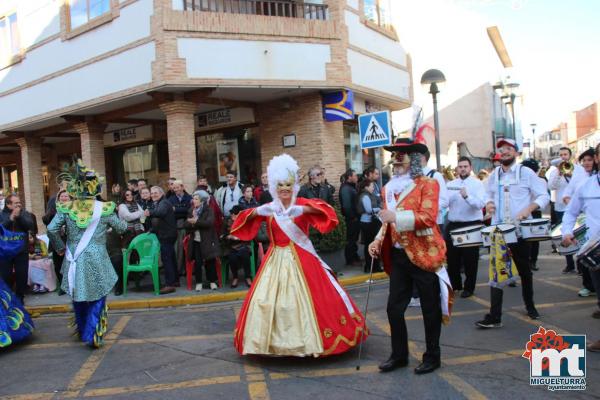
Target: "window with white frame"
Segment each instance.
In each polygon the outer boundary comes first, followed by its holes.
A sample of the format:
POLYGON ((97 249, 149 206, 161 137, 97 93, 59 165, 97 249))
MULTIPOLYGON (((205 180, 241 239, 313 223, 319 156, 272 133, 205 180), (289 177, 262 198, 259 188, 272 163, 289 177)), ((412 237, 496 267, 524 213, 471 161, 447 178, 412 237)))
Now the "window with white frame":
POLYGON ((111 0, 69 0, 69 10, 70 28, 74 29, 87 23, 92 20, 109 12, 111 8, 110 6, 111 0))
POLYGON ((391 0, 364 0, 364 11, 366 19, 371 22, 383 28, 390 29, 392 28, 391 7, 391 0))
POLYGON ((20 53, 20 47, 16 13, 13 13, 0 17, 0 61, 12 60, 11 59, 20 53))

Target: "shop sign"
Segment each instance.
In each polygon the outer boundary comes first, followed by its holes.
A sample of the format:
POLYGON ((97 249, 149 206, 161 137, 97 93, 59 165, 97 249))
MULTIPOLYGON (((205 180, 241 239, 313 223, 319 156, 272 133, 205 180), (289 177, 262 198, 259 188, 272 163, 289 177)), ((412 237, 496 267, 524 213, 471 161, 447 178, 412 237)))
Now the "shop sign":
POLYGON ((354 93, 348 89, 336 92, 322 94, 323 114, 323 118, 327 121, 331 121, 350 120, 354 119, 354 93))
POLYGON ((255 122, 254 116, 254 112, 252 108, 231 108, 227 109, 223 109, 197 114, 197 131, 204 131, 233 126, 247 124, 255 122))
POLYGON ((151 125, 146 125, 142 126, 122 129, 109 132, 104 134, 104 146, 115 146, 123 144, 127 144, 145 141, 153 139, 153 130, 151 125))

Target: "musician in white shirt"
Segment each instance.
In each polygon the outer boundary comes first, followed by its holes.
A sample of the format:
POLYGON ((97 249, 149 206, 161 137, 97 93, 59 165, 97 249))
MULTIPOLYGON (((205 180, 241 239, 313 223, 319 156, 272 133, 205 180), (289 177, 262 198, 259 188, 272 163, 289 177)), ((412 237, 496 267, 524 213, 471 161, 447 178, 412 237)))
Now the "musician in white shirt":
POLYGON ((485 190, 482 182, 478 179, 471 175, 472 167, 470 158, 462 156, 458 161, 457 167, 459 178, 448 183, 447 187, 449 196, 448 217, 448 224, 445 237, 447 245, 447 253, 448 271, 452 286, 454 290, 462 290, 461 297, 466 298, 472 296, 474 292, 477 278, 477 271, 479 256, 479 247, 455 247, 450 236, 452 230, 469 226, 482 224, 483 214, 482 210, 485 205, 485 190), (464 286, 460 275, 461 263, 464 267, 465 279, 464 286))
POLYGON ((427 152, 422 155, 422 165, 423 175, 435 179, 438 183, 440 188, 439 195, 439 200, 438 204, 439 209, 437 219, 437 223, 440 228, 441 232, 444 232, 444 215, 447 211, 448 207, 448 192, 446 186, 446 181, 441 173, 427 166, 430 157, 430 153, 428 149, 427 152))
MULTIPOLYGON (((505 223, 515 225, 521 220, 531 218, 531 212, 537 209, 543 209, 549 202, 549 197, 546 186, 531 169, 522 166, 516 162, 518 151, 516 142, 511 139, 502 139, 496 144, 501 156, 501 166, 496 168, 488 180, 486 209, 487 213, 492 214, 492 225, 505 223)), ((533 299, 533 281, 529 261, 529 244, 520 237, 517 243, 508 245, 522 282, 522 295, 528 315, 531 319, 539 319, 539 314, 535 307, 533 299)), ((491 302, 490 313, 486 315, 484 319, 475 323, 480 328, 496 328, 501 326, 503 290, 491 286, 491 302)))
MULTIPOLYGON (((562 223, 563 214, 567 206, 566 202, 564 200, 566 190, 573 178, 573 174, 575 171, 575 165, 571 161, 572 153, 570 148, 566 147, 559 148, 560 163, 572 163, 574 167, 572 173, 564 173, 560 166, 552 168, 547 177, 549 189, 553 192, 555 198, 554 211, 555 220, 554 223, 558 224, 562 223)), ((567 264, 562 273, 575 272, 575 265, 573 255, 565 256, 567 264)))
MULTIPOLYGON (((600 176, 595 173, 586 179, 576 190, 571 200, 568 205, 563 218, 562 233, 564 247, 578 242, 573 233, 576 220, 580 213, 584 213, 587 230, 586 234, 587 240, 594 240, 600 238, 600 176)), ((586 275, 592 285, 591 289, 595 289, 598 300, 597 304, 598 308, 592 315, 593 318, 600 319, 600 271, 590 272, 588 268, 583 267, 584 273, 584 283, 586 275)), ((588 350, 593 351, 600 351, 600 341, 596 341, 588 346, 588 350)), ((599 154, 600 150, 600 144, 596 146, 595 155, 595 160, 597 164, 600 160, 599 154)), ((585 152, 594 151, 591 149, 585 152)))
MULTIPOLYGON (((572 233, 574 224, 578 214, 584 211, 586 216, 586 226, 588 230, 586 234, 587 238, 594 238, 600 231, 600 209, 593 210, 592 207, 596 207, 593 197, 597 187, 597 185, 594 179, 597 175, 593 174, 595 164, 593 160, 599 159, 594 150, 590 148, 584 152, 579 156, 581 164, 585 170, 585 176, 574 183, 575 188, 574 194, 565 214, 566 220, 563 219, 562 233, 564 238, 565 233, 572 233), (584 200, 584 204, 576 198, 577 194, 584 200), (572 215, 578 212, 573 219, 572 215), (571 203, 576 203, 572 207, 571 203), (587 215, 590 216, 588 221, 587 215), (583 195, 584 192, 588 194, 583 195)), ((595 285, 588 269, 584 268, 578 263, 577 268, 582 276, 582 282, 583 288, 577 293, 581 297, 587 297, 593 294, 595 290, 595 285)))

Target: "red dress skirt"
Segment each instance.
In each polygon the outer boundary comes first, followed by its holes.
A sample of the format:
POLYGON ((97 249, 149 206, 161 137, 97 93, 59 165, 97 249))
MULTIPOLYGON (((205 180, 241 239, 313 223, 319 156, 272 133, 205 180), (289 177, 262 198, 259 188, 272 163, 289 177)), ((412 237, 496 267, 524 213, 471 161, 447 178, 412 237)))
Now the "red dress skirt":
MULTIPOLYGON (((293 242, 280 227, 275 218, 258 216, 251 208, 239 214, 230 233, 243 240, 252 240, 256 235, 262 222, 266 221, 271 245, 263 260, 259 271, 245 299, 238 318, 234 335, 234 346, 240 354, 252 354, 286 356, 312 356, 316 357, 342 353, 350 349, 366 338, 368 333, 363 316, 348 295, 340 288, 347 299, 346 303, 332 281, 331 271, 326 270, 317 257, 293 242)), ((308 205, 319 211, 315 214, 304 214, 292 220, 307 236, 310 225, 325 234, 336 227, 338 220, 334 209, 324 201, 298 198, 295 205, 308 205)))

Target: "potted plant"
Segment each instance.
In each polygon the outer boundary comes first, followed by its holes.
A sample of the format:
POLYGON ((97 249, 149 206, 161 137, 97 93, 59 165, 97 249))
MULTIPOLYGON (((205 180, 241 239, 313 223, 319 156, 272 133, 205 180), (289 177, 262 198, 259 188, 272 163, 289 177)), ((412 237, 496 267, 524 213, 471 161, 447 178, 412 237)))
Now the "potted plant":
POLYGON ((346 244, 346 226, 345 221, 338 206, 334 206, 339 222, 336 228, 327 234, 322 234, 312 227, 310 230, 309 236, 320 257, 337 273, 345 264, 344 254, 343 250, 346 244))

